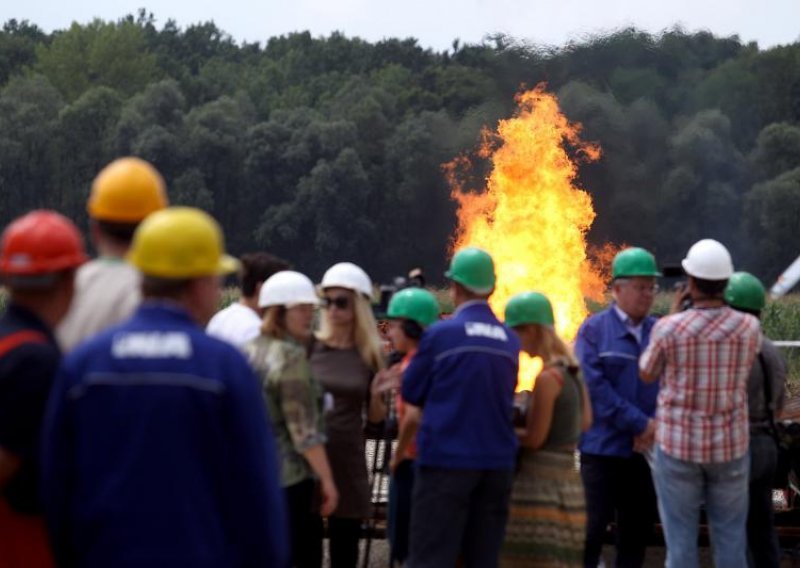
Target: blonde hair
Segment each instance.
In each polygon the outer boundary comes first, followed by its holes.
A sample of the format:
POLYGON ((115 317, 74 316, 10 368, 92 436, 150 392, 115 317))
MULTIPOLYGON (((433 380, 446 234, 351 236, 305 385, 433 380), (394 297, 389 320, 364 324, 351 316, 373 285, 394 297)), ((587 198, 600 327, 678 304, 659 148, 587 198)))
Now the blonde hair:
POLYGON ((285 323, 285 306, 276 305, 268 307, 265 312, 262 320, 261 333, 266 336, 276 339, 283 339, 287 336, 287 331, 285 323))
POLYGON ((569 367, 578 367, 579 364, 572 350, 560 337, 556 332, 553 327, 539 324, 528 324, 532 331, 534 340, 539 348, 544 364, 562 362, 569 367))
MULTIPOLYGON (((370 302, 366 297, 356 291, 348 290, 352 293, 354 317, 353 340, 362 360, 371 370, 375 372, 384 368, 385 364, 382 345, 370 302)), ((329 321, 328 310, 324 310, 320 322, 320 328, 316 335, 317 339, 323 343, 328 341, 332 334, 332 327, 329 321)))

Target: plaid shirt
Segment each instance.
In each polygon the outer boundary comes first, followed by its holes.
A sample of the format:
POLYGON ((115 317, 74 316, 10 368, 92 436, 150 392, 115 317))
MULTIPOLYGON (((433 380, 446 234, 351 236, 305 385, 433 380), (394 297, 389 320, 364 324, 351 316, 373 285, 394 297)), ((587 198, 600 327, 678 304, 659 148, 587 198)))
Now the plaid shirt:
POLYGON ((724 307, 712 309, 694 309, 662 318, 653 328, 650 343, 640 360, 640 370, 652 376, 660 375, 661 384, 656 415, 657 426, 656 440, 665 453, 676 458, 697 463, 715 463, 728 461, 745 455, 749 442, 747 384, 749 373, 760 346, 761 338, 759 321, 753 316, 724 307))

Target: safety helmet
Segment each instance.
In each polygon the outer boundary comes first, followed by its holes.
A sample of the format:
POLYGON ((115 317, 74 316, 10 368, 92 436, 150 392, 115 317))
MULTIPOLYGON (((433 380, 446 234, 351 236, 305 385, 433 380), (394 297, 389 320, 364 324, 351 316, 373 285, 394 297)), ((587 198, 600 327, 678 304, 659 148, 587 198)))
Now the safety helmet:
POLYGON ((113 161, 98 174, 94 180, 87 206, 87 211, 92 218, 104 221, 126 223, 138 223, 150 214, 168 205, 164 180, 157 170, 149 163, 137 157, 125 157, 113 161))
POLYGON ((612 262, 612 279, 634 277, 658 277, 662 275, 657 269, 655 257, 645 249, 637 247, 627 248, 617 253, 612 262))
POLYGON ((323 289, 337 287, 343 288, 359 292, 368 298, 371 298, 373 292, 371 280, 364 270, 358 266, 350 262, 340 262, 330 267, 323 276, 320 286, 323 289))
POLYGON ((488 252, 476 247, 467 247, 456 252, 451 261, 449 269, 445 274, 446 277, 462 285, 469 290, 478 294, 488 294, 494 289, 496 278, 493 261, 488 252))
POLYGON ((288 306, 302 304, 320 304, 312 281, 302 273, 287 270, 275 273, 264 282, 260 290, 258 307, 283 306, 288 306))
POLYGON ((733 265, 731 257, 725 246, 713 239, 703 239, 694 244, 689 250, 686 257, 682 261, 682 267, 687 274, 696 278, 713 281, 726 280, 733 274, 733 265))
POLYGON ((394 319, 406 319, 414 321, 423 327, 427 327, 433 323, 438 319, 440 311, 438 303, 433 294, 426 290, 421 288, 406 288, 395 293, 392 297, 389 303, 387 313, 388 317, 394 319))
POLYGON ((135 231, 131 247, 127 257, 129 262, 146 275, 160 278, 175 279, 193 278, 235 272, 240 262, 224 253, 224 238, 217 222, 209 215, 201 210, 189 207, 170 207, 154 213, 146 218, 135 231))
POLYGON ((734 308, 757 312, 764 308, 766 301, 766 292, 764 286, 758 278, 747 272, 733 272, 728 282, 724 294, 724 298, 727 304, 734 308))
POLYGON ((4 231, 0 240, 0 271, 3 275, 24 276, 33 276, 47 274, 77 267, 88 260, 79 231, 71 221, 60 214, 50 210, 35 210, 13 221, 4 231))
POLYGON ((514 327, 526 324, 536 324, 548 326, 554 326, 554 317, 551 303, 545 295, 539 292, 525 292, 514 295, 508 302, 505 308, 505 323, 510 327, 514 327))

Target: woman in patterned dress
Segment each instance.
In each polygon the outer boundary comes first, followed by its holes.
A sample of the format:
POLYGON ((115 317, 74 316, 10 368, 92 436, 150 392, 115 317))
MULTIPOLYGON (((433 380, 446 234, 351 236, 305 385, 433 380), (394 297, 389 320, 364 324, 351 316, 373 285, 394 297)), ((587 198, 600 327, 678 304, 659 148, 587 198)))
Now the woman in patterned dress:
POLYGON ((523 350, 543 360, 543 369, 536 379, 534 390, 527 403, 524 426, 516 429, 520 444, 518 469, 512 491, 510 513, 500 564, 504 567, 576 567, 582 565, 586 520, 584 492, 580 476, 576 468, 574 453, 580 434, 590 426, 592 418, 590 401, 579 372, 579 366, 569 348, 555 332, 552 307, 545 295, 535 292, 528 292, 512 297, 506 308, 506 324, 514 329, 520 338, 523 350))

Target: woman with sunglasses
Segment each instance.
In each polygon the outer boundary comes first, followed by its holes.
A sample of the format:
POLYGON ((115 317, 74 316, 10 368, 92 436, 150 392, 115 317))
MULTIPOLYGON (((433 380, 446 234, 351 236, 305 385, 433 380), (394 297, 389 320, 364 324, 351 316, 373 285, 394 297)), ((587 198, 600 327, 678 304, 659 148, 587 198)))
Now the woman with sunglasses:
POLYGON ((328 440, 326 447, 336 485, 340 493, 339 505, 328 521, 331 568, 355 568, 358 561, 359 541, 362 520, 371 515, 371 502, 365 454, 364 417, 373 422, 382 421, 386 413, 384 394, 388 386, 384 380, 374 378, 385 366, 381 342, 371 307, 372 283, 366 273, 358 266, 347 262, 336 264, 327 270, 321 282, 324 310, 321 317, 320 328, 311 355, 312 372, 321 382, 329 396, 325 418, 328 440))
POLYGON ((319 568, 322 562, 323 516, 328 517, 337 507, 338 495, 326 454, 323 418, 323 393, 321 385, 312 375, 307 356, 315 307, 319 302, 313 283, 303 274, 292 271, 281 271, 268 278, 260 289, 258 306, 265 310, 260 336, 245 346, 245 352, 261 378, 270 415, 281 457, 281 476, 288 506, 292 549, 292 566, 299 568, 319 568), (317 498, 317 482, 321 493, 321 505, 317 498))
POLYGON ((505 309, 505 323, 517 333, 524 351, 543 360, 543 369, 537 377, 532 395, 526 409, 524 426, 517 429, 520 446, 517 472, 512 491, 510 513, 500 564, 504 567, 543 566, 582 566, 586 521, 584 490, 580 476, 576 469, 574 453, 581 433, 589 428, 592 420, 591 404, 579 370, 579 365, 570 349, 555 332, 552 307, 546 296, 537 292, 526 292, 512 297, 505 309))

